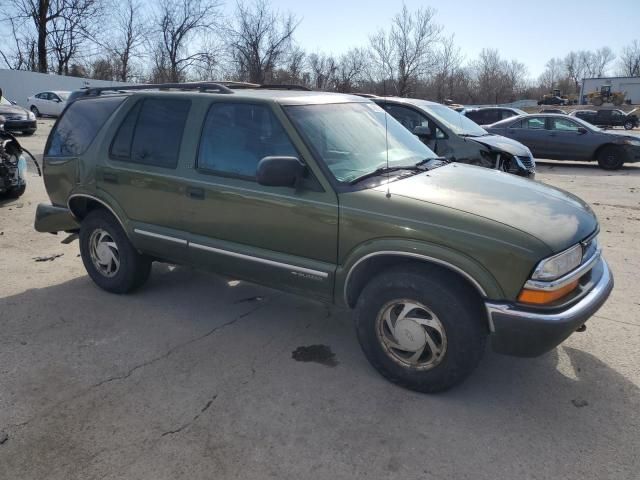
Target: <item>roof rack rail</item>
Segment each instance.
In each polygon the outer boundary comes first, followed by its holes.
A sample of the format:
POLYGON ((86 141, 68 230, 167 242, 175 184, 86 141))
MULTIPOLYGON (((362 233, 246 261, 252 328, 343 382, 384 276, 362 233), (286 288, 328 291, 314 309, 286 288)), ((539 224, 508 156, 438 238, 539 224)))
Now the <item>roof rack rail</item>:
POLYGON ((88 87, 84 96, 97 96, 104 92, 112 91, 119 92, 124 92, 142 90, 167 90, 171 89, 187 91, 188 90, 197 90, 201 92, 214 91, 224 94, 230 94, 235 93, 231 89, 224 85, 219 83, 209 82, 188 82, 184 83, 173 83, 151 84, 144 84, 104 87, 88 87))
POLYGON ((260 84, 250 83, 251 82, 231 81, 219 81, 218 83, 221 85, 225 86, 232 89, 243 89, 256 88, 260 88, 261 86, 260 84))
POLYGON ((351 95, 359 96, 365 98, 377 98, 378 96, 378 95, 367 93, 351 93, 351 95))
POLYGON ((301 85, 287 84, 264 84, 259 86, 256 88, 263 89, 286 90, 312 91, 312 89, 301 85))

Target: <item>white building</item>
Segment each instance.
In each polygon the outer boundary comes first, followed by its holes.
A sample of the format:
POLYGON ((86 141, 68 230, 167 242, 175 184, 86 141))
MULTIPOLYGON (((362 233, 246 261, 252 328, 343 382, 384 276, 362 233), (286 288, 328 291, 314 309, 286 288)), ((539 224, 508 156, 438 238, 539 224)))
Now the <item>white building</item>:
POLYGON ((580 97, 583 101, 581 103, 586 104, 585 97, 588 94, 600 90, 600 87, 604 85, 611 85, 612 92, 625 92, 625 101, 631 100, 631 104, 640 104, 640 77, 604 77, 602 78, 587 78, 583 79, 580 97))
POLYGON ((3 96, 8 99, 26 108, 26 98, 38 92, 49 91, 71 91, 90 86, 95 87, 115 86, 124 84, 120 82, 116 82, 96 80, 67 76, 63 76, 26 71, 0 69, 0 87, 3 91, 3 96))

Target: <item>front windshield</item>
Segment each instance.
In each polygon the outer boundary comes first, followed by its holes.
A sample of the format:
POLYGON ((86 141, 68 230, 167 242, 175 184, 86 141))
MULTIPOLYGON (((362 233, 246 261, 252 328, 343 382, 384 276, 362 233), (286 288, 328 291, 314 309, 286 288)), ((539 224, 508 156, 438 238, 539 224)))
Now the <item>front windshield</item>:
POLYGON ((0 105, 12 105, 11 102, 4 97, 0 97, 0 105))
POLYGON ((349 182, 361 176, 387 166, 387 154, 389 167, 412 166, 421 161, 438 157, 415 136, 381 108, 373 103, 339 103, 341 104, 295 105, 285 107, 291 120, 318 156, 322 159, 336 179, 341 182, 349 182))
POLYGON ((423 103, 421 102, 417 104, 433 117, 438 122, 449 128, 451 130, 457 135, 470 136, 481 136, 488 135, 486 131, 470 119, 460 113, 455 111, 448 107, 443 105, 433 105, 429 103, 423 103))

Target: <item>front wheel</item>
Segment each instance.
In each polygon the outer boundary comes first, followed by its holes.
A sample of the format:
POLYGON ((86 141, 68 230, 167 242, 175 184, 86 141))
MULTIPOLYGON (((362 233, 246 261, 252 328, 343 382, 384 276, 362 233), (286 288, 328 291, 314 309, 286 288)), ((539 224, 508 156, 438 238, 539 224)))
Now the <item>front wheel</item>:
POLYGON ((114 293, 127 293, 143 285, 150 275, 151 259, 137 252, 127 237, 123 229, 115 218, 107 210, 98 209, 90 212, 81 222, 80 235, 80 250, 83 262, 88 274, 97 285, 107 291, 114 293))
POLYGON ((634 128, 634 122, 630 121, 626 121, 623 126, 625 130, 630 130, 634 128))
POLYGON ((37 107, 36 106, 32 106, 31 105, 30 110, 38 119, 41 115, 37 107))
POLYGON ((625 159, 625 153, 620 147, 611 145, 603 148, 598 154, 597 160, 600 167, 605 170, 615 170, 619 169, 623 166, 625 159))
POLYGON ((426 393, 444 391, 463 381, 477 366, 484 352, 487 334, 482 312, 475 301, 474 292, 452 275, 427 273, 416 267, 410 266, 384 272, 371 280, 360 296, 356 310, 356 325, 358 338, 364 352, 372 366, 389 380, 406 388, 426 393))

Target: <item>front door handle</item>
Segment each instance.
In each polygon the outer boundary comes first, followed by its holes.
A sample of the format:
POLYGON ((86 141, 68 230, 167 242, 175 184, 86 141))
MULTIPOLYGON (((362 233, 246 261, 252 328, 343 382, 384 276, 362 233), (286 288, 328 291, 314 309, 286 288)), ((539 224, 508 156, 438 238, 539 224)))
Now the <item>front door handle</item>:
POLYGON ((204 189, 200 188, 192 187, 187 187, 187 188, 186 192, 188 197, 193 199, 202 200, 205 198, 205 194, 204 189))
POLYGON ((102 177, 104 182, 109 183, 117 184, 118 182, 118 178, 116 174, 107 172, 104 172, 102 177))

